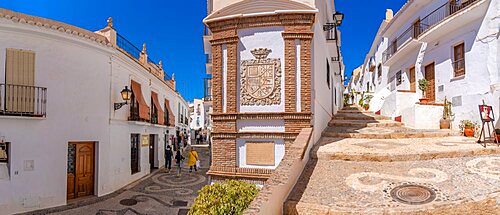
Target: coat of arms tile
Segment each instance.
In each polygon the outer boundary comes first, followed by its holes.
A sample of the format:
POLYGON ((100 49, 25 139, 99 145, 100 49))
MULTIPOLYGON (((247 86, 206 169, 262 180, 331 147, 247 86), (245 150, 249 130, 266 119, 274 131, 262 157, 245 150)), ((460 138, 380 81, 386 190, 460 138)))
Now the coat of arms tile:
POLYGON ((271 49, 262 48, 251 50, 251 52, 255 58, 251 60, 243 60, 241 63, 241 86, 240 91, 241 101, 240 99, 241 105, 277 105, 281 103, 281 62, 279 58, 266 58, 271 53, 271 49))

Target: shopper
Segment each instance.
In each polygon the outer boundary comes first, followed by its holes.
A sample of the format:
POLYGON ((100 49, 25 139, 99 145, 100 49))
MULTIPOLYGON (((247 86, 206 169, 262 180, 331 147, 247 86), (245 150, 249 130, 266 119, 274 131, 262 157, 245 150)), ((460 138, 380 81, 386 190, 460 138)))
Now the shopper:
POLYGON ((181 175, 181 166, 182 160, 186 159, 182 156, 182 155, 180 150, 179 149, 176 153, 175 160, 176 158, 176 163, 178 168, 178 172, 177 177, 180 177, 181 175))
POLYGON ((191 173, 194 166, 195 171, 197 171, 197 161, 199 161, 199 158, 197 153, 193 147, 192 146, 188 156, 188 160, 189 172, 191 173))
POLYGON ((173 152, 170 145, 168 145, 165 152, 165 167, 167 170, 167 172, 170 172, 171 168, 172 159, 173 155, 173 152))

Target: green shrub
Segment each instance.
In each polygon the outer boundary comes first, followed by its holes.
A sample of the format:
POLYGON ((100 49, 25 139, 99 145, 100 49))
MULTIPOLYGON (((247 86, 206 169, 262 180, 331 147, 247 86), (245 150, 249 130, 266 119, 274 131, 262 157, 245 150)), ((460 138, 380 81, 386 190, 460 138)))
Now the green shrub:
POLYGON ((243 212, 250 204, 257 195, 258 193, 258 189, 255 184, 251 184, 243 181, 231 180, 227 180, 222 182, 217 182, 211 185, 204 186, 198 193, 199 194, 189 212, 188 215, 232 215, 243 214, 243 212))

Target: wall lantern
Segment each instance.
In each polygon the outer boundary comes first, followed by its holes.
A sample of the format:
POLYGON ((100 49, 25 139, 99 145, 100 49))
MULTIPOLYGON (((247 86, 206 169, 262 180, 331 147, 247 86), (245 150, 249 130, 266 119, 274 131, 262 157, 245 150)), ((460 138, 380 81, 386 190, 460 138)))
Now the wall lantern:
POLYGON ((123 106, 128 104, 128 101, 130 101, 132 95, 132 91, 127 87, 129 86, 125 86, 125 87, 120 93, 122 98, 125 102, 118 103, 114 103, 114 110, 118 110, 119 109, 123 106))
POLYGON ((339 12, 336 12, 333 16, 334 21, 336 25, 336 26, 340 26, 342 23, 344 16, 344 14, 339 12))

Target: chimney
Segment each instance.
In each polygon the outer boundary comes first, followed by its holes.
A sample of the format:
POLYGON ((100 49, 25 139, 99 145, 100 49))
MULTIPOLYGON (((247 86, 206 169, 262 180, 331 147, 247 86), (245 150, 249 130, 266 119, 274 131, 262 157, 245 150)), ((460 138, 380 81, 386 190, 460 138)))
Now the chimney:
POLYGON ((147 61, 148 57, 146 50, 146 43, 143 43, 143 47, 141 52, 140 55, 139 60, 143 65, 147 65, 147 61))

